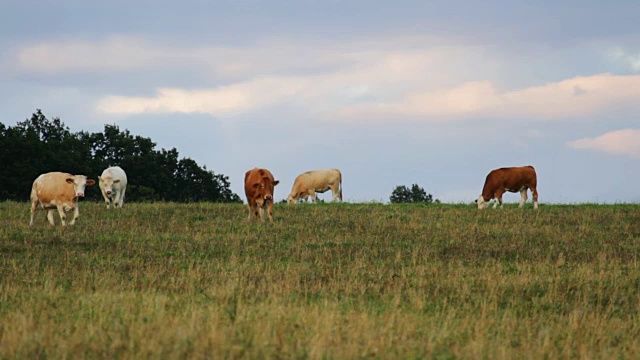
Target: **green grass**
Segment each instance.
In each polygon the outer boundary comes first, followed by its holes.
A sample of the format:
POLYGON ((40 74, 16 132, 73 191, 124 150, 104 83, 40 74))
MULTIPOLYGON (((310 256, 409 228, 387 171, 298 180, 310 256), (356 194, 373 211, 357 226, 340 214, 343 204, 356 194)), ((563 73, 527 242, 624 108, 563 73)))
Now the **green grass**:
POLYGON ((120 211, 108 210, 100 203, 81 202, 79 222, 73 227, 49 226, 42 211, 30 229, 28 203, 0 202, 0 358, 386 358, 639 358, 640 354, 640 205, 542 205, 538 211, 510 206, 480 211, 467 205, 432 205, 328 204, 275 206, 275 223, 248 223, 245 205, 197 204, 126 204, 120 211))

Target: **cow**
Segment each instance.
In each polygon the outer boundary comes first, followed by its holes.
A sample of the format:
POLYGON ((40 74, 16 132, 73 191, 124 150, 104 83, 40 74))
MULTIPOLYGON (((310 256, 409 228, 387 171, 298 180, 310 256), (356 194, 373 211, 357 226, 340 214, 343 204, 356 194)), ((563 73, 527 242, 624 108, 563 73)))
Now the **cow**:
POLYGON ((257 219, 264 220, 264 211, 266 206, 270 222, 273 222, 274 188, 279 182, 278 180, 274 180, 272 173, 267 169, 255 168, 246 172, 245 177, 245 193, 247 198, 249 213, 249 222, 254 218, 257 219))
POLYGON ((34 180, 30 197, 31 203, 31 212, 30 227, 34 222, 34 215, 39 204, 45 210, 47 210, 47 218, 51 225, 55 225, 53 211, 57 209, 60 216, 62 225, 66 226, 66 212, 74 209, 74 214, 73 219, 68 224, 74 225, 79 216, 78 199, 84 196, 85 187, 94 185, 95 181, 83 175, 76 175, 60 172, 51 172, 40 175, 34 180))
POLYGON ((291 204, 300 199, 307 201, 309 196, 311 196, 312 202, 316 202, 317 198, 316 193, 323 193, 331 189, 333 198, 333 201, 339 200, 342 201, 342 176, 340 170, 336 169, 328 169, 324 170, 320 170, 308 171, 299 175, 295 180, 290 194, 287 199, 287 203, 291 204))
POLYGON ((519 207, 523 207, 527 198, 527 189, 531 189, 533 199, 534 209, 538 209, 537 177, 534 167, 530 166, 525 166, 521 167, 515 167, 501 168, 493 170, 487 175, 482 193, 476 201, 479 209, 488 208, 488 202, 492 199, 497 199, 493 207, 497 208, 498 202, 502 208, 502 196, 506 191, 513 192, 520 192, 521 196, 519 207))
POLYGON ((105 201, 107 209, 109 209, 112 200, 115 208, 122 208, 127 185, 127 176, 123 169, 118 166, 114 167, 110 167, 104 170, 101 176, 99 176, 99 186, 105 201))

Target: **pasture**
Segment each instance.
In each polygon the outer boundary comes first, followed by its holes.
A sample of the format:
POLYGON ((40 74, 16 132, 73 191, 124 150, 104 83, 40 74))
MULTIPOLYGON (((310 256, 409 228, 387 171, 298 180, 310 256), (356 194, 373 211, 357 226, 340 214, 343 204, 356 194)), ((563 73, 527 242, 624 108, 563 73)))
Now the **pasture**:
POLYGON ((530 202, 523 210, 510 203, 503 209, 478 211, 475 205, 405 205, 353 204, 275 205, 275 224, 247 222, 246 205, 151 203, 126 203, 121 211, 107 210, 103 203, 80 202, 79 222, 73 227, 49 226, 42 211, 38 212, 34 227, 29 228, 29 203, 0 202, 0 358, 439 358, 640 358, 640 205, 545 205, 534 213, 530 202))

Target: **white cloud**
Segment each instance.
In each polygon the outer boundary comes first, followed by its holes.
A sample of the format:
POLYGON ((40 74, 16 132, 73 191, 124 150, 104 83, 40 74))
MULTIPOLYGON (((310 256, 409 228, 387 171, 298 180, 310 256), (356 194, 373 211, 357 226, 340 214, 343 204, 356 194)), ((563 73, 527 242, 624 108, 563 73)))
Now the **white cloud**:
POLYGON ((261 108, 295 96, 310 84, 302 80, 294 78, 283 79, 271 78, 261 78, 250 82, 240 83, 207 90, 195 90, 163 88, 157 90, 157 95, 153 97, 138 97, 110 96, 99 101, 97 107, 100 112, 116 114, 169 113, 207 113, 220 116, 239 113, 261 108))
POLYGON ((142 39, 124 36, 114 36, 99 42, 79 41, 69 41, 45 42, 23 47, 17 50, 15 57, 16 67, 23 71, 39 73, 55 73, 73 71, 94 71, 98 70, 117 71, 141 69, 157 60, 161 56, 167 61, 178 56, 173 53, 149 46, 142 39))
POLYGON ((585 138, 569 142, 567 145, 572 148, 577 149, 588 149, 618 155, 626 155, 637 158, 640 158, 640 129, 624 129, 622 130, 612 131, 593 138, 585 138))
MULTIPOLYGON (((505 62, 505 54, 494 48, 486 48, 465 44, 452 46, 430 37, 388 37, 375 42, 350 40, 340 43, 296 43, 277 39, 247 46, 166 46, 155 44, 141 37, 115 36, 99 41, 71 41, 45 42, 21 48, 16 53, 14 67, 24 72, 48 74, 76 72, 107 72, 123 77, 129 71, 158 73, 157 84, 146 84, 157 93, 153 97, 106 95, 97 104, 97 109, 104 114, 177 113, 205 113, 227 117, 275 106, 282 111, 330 121, 395 121, 432 122, 486 118, 505 119, 551 120, 588 117, 619 108, 634 111, 640 107, 640 76, 626 76, 607 74, 574 77, 535 86, 528 85, 531 79, 524 75, 517 87, 509 87, 514 74, 521 73, 522 59, 505 62), (172 87, 163 75, 173 70, 193 73, 192 79, 200 79, 194 86, 172 87)), ((638 60, 640 67, 640 59, 621 52, 618 57, 638 60)))
POLYGON ((640 108, 637 100, 640 96, 640 76, 623 76, 607 74, 577 77, 543 85, 501 92, 495 84, 489 81, 479 81, 467 82, 455 87, 414 93, 396 101, 361 104, 341 109, 340 114, 346 118, 416 118, 426 120, 444 120, 466 118, 487 118, 549 120, 589 116, 600 113, 621 105, 640 108))
POLYGON ((606 74, 574 78, 548 84, 509 91, 499 91, 495 84, 488 81, 468 82, 456 87, 414 93, 395 101, 387 99, 396 96, 393 91, 386 91, 380 87, 380 79, 370 79, 369 85, 358 71, 351 73, 328 74, 323 76, 267 77, 208 90, 160 89, 157 96, 147 98, 112 96, 101 101, 98 106, 99 111, 110 113, 181 112, 200 112, 221 115, 252 111, 270 105, 300 106, 310 114, 321 113, 328 119, 335 117, 350 120, 386 120, 409 119, 427 121, 439 121, 478 118, 549 120, 584 117, 605 112, 617 106, 640 107, 640 76, 622 76, 606 74))
POLYGON ((615 60, 621 62, 627 66, 632 70, 636 71, 640 71, 640 52, 636 53, 631 53, 621 48, 617 48, 609 51, 609 56, 615 60))

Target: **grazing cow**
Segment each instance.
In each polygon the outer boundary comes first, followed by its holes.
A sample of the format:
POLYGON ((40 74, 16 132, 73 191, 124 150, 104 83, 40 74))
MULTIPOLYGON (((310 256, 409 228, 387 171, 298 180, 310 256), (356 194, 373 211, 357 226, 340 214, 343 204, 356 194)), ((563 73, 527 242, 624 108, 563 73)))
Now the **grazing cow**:
POLYGON ((249 211, 249 220, 252 220, 252 218, 264 220, 264 210, 266 206, 270 222, 273 222, 274 188, 280 182, 275 179, 269 170, 265 169, 254 168, 254 169, 247 171, 245 175, 245 192, 247 199, 249 211))
POLYGON ((506 191, 513 192, 520 192, 521 196, 519 207, 523 207, 527 198, 527 189, 531 189, 533 199, 534 209, 538 208, 537 178, 535 170, 532 166, 526 166, 522 167, 513 167, 496 169, 491 171, 486 178, 482 193, 477 200, 478 209, 487 208, 489 200, 494 199, 498 200, 493 204, 496 209, 498 202, 502 208, 502 196, 506 191))
POLYGON ((287 199, 288 204, 294 203, 299 199, 303 199, 307 201, 310 195, 313 203, 317 201, 316 193, 323 193, 330 189, 331 189, 333 197, 333 201, 339 200, 342 201, 342 176, 340 170, 336 169, 328 169, 322 170, 309 171, 301 174, 296 178, 290 194, 287 199))
POLYGON ((47 210, 47 218, 51 225, 55 225, 53 211, 57 209, 61 219, 62 225, 66 226, 66 211, 74 210, 74 215, 69 224, 73 225, 79 216, 79 211, 77 202, 80 197, 84 197, 85 186, 93 186, 96 182, 83 175, 72 175, 67 173, 57 172, 50 172, 39 176, 33 183, 30 197, 31 201, 31 213, 30 226, 33 225, 35 212, 39 203, 44 210, 47 210))
POLYGON ((99 185, 108 210, 112 200, 115 208, 122 208, 127 185, 127 176, 123 169, 118 166, 110 167, 104 170, 101 176, 99 176, 99 185))

